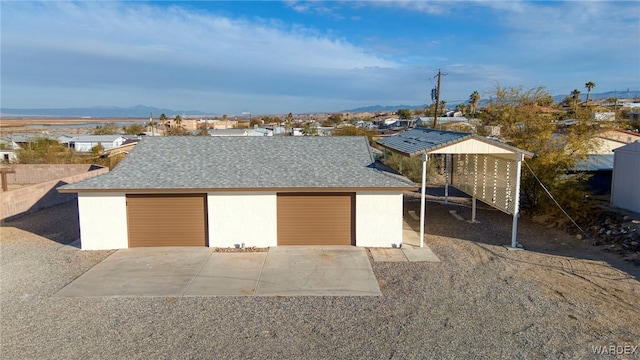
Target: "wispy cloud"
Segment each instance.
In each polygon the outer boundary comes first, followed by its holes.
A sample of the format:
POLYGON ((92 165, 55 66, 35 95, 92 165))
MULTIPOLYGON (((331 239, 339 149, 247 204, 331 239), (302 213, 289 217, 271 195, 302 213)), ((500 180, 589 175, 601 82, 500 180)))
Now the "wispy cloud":
MULTIPOLYGON (((352 86, 368 82, 368 68, 396 68, 396 63, 340 38, 324 34, 318 30, 294 24, 285 25, 265 19, 246 20, 193 12, 180 7, 157 8, 140 4, 105 3, 89 2, 82 3, 50 2, 51 3, 3 5, 3 84, 6 89, 19 82, 49 87, 55 85, 84 88, 90 93, 92 87, 116 87, 130 83, 174 89, 176 100, 184 101, 182 94, 185 90, 217 93, 254 93, 289 96, 309 93, 311 88, 337 93, 352 86), (347 70, 349 81, 343 82, 347 70)), ((5 103, 18 101, 11 92, 5 92, 5 103)))
POLYGON ((161 107, 190 108, 216 112, 251 111, 274 112, 336 110, 371 104, 420 104, 426 102, 438 67, 448 73, 441 88, 448 101, 465 100, 472 91, 489 91, 496 82, 506 86, 546 86, 554 93, 566 92, 594 80, 600 89, 640 87, 640 21, 637 16, 640 6, 637 2, 584 2, 480 1, 291 1, 284 3, 252 3, 243 9, 241 5, 225 7, 217 3, 125 2, 98 1, 84 2, 2 2, 2 56, 2 105, 6 107, 55 107, 101 105, 129 106, 139 103, 161 107), (265 12, 253 11, 253 6, 265 5, 265 12))

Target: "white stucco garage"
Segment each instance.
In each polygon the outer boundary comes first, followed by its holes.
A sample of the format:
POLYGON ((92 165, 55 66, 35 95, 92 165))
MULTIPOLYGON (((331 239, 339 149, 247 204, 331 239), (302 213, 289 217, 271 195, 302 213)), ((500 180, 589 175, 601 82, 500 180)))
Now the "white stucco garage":
POLYGON ((60 187, 59 192, 77 192, 82 250, 117 249, 142 246, 268 247, 282 245, 350 245, 372 247, 398 247, 402 242, 403 190, 416 190, 416 185, 406 178, 377 169, 365 137, 158 137, 144 139, 112 172, 89 180, 60 187))

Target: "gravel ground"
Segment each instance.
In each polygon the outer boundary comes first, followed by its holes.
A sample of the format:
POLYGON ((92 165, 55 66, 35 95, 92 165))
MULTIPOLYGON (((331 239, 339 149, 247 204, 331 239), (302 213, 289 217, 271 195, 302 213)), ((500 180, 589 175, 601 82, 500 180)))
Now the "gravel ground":
MULTIPOLYGON (((438 263, 371 263, 384 296, 379 297, 222 297, 140 298, 56 298, 53 294, 113 252, 70 250, 63 245, 78 238, 76 203, 69 203, 35 213, 5 224, 0 228, 1 304, 0 357, 4 359, 76 359, 289 358, 355 358, 359 359, 460 358, 610 358, 592 353, 595 346, 622 346, 615 351, 628 352, 640 344, 640 279, 638 268, 560 232, 521 220, 520 239, 528 251, 510 251, 500 245, 509 243, 511 218, 497 211, 479 209, 480 225, 457 221, 447 211, 454 208, 467 219, 471 216, 468 208, 428 203, 427 243, 442 261, 438 263)), ((640 348, 633 354, 618 354, 617 358, 640 358, 640 348)), ((405 206, 406 210, 419 208, 419 201, 409 200, 405 206)))

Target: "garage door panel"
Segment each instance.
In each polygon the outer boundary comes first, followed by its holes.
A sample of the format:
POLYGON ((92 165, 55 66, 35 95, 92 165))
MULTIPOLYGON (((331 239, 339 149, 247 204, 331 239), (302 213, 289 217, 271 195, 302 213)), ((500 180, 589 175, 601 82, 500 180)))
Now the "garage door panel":
POLYGON ((278 212, 277 216, 278 226, 278 245, 353 245, 354 235, 354 210, 355 194, 349 193, 341 193, 339 194, 278 194, 278 212))
POLYGON ((202 194, 183 194, 179 195, 127 195, 127 216, 130 247, 169 246, 206 246, 206 196, 202 194))

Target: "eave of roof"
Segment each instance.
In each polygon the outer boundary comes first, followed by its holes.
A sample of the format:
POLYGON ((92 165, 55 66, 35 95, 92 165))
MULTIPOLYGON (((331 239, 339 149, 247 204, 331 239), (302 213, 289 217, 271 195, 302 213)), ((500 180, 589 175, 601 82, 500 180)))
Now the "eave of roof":
POLYGON ((58 188, 59 193, 106 193, 147 194, 151 193, 156 194, 203 193, 245 193, 249 192, 264 193, 284 193, 297 192, 301 193, 344 192, 351 192, 374 191, 380 192, 391 191, 415 191, 418 186, 391 187, 300 187, 246 188, 145 188, 134 189, 130 188, 96 189, 76 189, 58 188))

